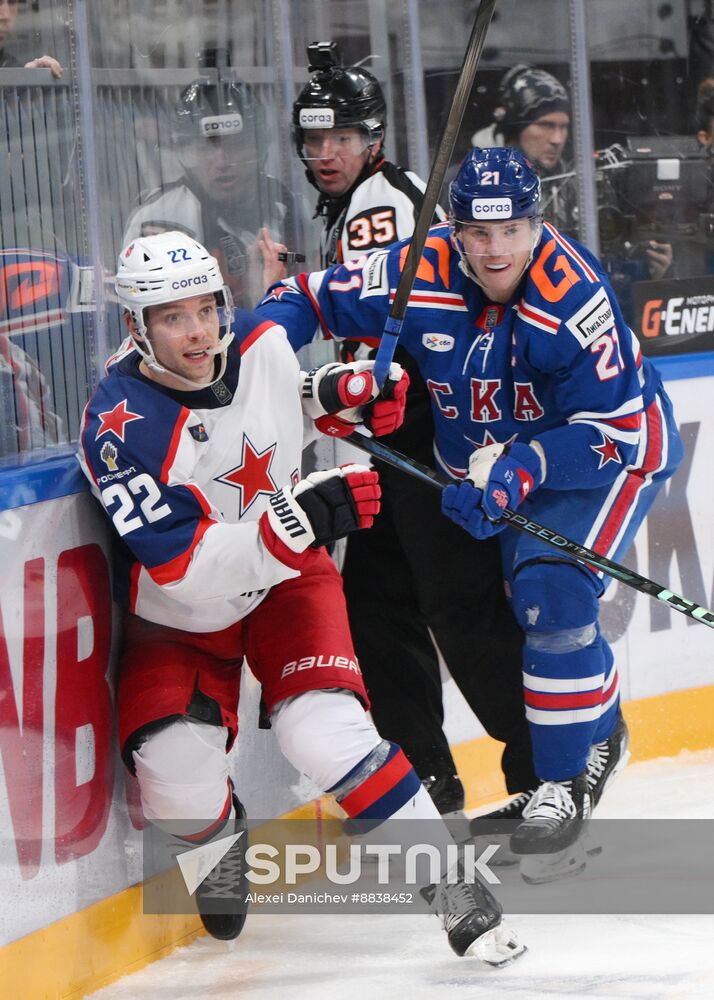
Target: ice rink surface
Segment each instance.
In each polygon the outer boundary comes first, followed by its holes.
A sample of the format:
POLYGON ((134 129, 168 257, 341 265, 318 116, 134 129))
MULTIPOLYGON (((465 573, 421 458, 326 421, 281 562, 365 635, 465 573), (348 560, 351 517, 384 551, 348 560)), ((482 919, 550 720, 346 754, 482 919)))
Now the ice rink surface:
MULTIPOLYGON (((255 915, 249 917, 241 937, 230 946, 204 937, 143 970, 93 994, 97 1000, 231 1000, 238 997, 253 1000, 435 1000, 471 1000, 478 997, 517 1000, 711 1000, 714 996, 714 915, 643 915, 593 916, 515 915, 508 918, 530 950, 516 962, 503 970, 488 969, 475 960, 459 959, 452 953, 436 917, 395 915, 255 915)), ((604 797, 596 815, 603 818, 714 818, 714 750, 630 765, 604 797)))

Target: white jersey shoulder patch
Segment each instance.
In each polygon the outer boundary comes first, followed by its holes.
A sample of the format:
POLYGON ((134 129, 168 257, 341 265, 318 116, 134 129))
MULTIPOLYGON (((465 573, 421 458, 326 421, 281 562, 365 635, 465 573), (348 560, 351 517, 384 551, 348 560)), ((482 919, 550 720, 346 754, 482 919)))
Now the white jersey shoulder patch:
POLYGON ((377 251, 370 255, 363 270, 363 283, 360 298, 387 294, 389 290, 389 283, 387 269, 387 263, 388 251, 377 251))
POLYGON ((611 303, 604 287, 600 287, 572 316, 565 321, 565 325, 584 349, 601 335, 614 326, 614 315, 611 303))

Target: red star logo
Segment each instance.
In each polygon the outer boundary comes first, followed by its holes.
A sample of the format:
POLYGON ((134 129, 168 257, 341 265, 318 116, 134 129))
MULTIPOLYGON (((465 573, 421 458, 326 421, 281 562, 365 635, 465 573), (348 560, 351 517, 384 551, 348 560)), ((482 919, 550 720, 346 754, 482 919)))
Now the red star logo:
POLYGON ((107 433, 113 433, 121 442, 125 442, 124 433, 125 425, 133 420, 143 419, 143 416, 132 412, 127 409, 127 401, 125 398, 110 411, 101 412, 99 416, 101 423, 96 435, 95 440, 107 433))
POLYGON ((603 468, 607 463, 612 461, 622 465, 622 458, 618 449, 614 441, 613 441, 603 433, 603 439, 602 444, 595 446, 590 446, 592 450, 600 455, 598 470, 603 468))
POLYGON ((284 295, 292 293, 293 294, 299 294, 295 288, 286 285, 282 285, 273 289, 262 301, 265 303, 272 301, 279 301, 284 295))
POLYGON ((216 481, 240 489, 240 506, 239 517, 243 516, 259 495, 270 495, 276 492, 278 487, 270 475, 270 467, 277 444, 275 443, 258 453, 244 432, 243 437, 241 461, 239 465, 227 472, 216 477, 216 481))
POLYGON ((504 447, 514 442, 517 436, 515 433, 505 441, 499 442, 487 428, 484 433, 483 438, 480 442, 470 438, 464 435, 467 441, 477 449, 498 443, 502 443, 504 447))

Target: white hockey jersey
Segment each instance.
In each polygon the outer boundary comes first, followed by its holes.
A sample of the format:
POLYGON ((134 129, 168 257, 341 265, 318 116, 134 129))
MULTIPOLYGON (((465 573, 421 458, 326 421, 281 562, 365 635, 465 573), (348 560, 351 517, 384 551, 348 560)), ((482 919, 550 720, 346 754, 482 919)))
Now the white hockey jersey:
POLYGON ((218 631, 241 619, 260 603, 270 587, 300 574, 273 557, 261 541, 258 522, 270 495, 300 478, 301 453, 313 423, 303 416, 300 391, 301 377, 298 363, 282 328, 236 309, 235 339, 228 351, 226 373, 215 385, 186 391, 172 390, 144 377, 139 368, 141 357, 135 350, 120 356, 100 383, 85 409, 78 459, 116 532, 115 597, 120 604, 147 620, 195 632, 218 631))

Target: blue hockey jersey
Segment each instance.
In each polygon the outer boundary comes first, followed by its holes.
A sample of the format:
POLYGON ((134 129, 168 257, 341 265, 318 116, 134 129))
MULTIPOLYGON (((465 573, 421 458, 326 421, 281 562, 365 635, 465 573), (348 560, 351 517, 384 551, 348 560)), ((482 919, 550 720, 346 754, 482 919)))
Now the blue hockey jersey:
MULTIPOLYGON (((638 342, 625 322, 600 263, 583 247, 546 223, 530 264, 513 298, 503 306, 489 302, 480 287, 464 272, 447 225, 433 226, 428 235, 399 342, 414 358, 430 392, 435 423, 435 460, 453 478, 465 477, 471 452, 490 443, 538 440, 546 457, 545 486, 551 489, 591 488, 611 482, 625 469, 639 469, 644 458, 643 416, 661 387, 657 372, 641 357, 638 342)), ((407 252, 407 240, 382 251, 323 271, 287 279, 272 287, 256 312, 284 326, 295 350, 321 332, 322 336, 378 343, 407 252)))

